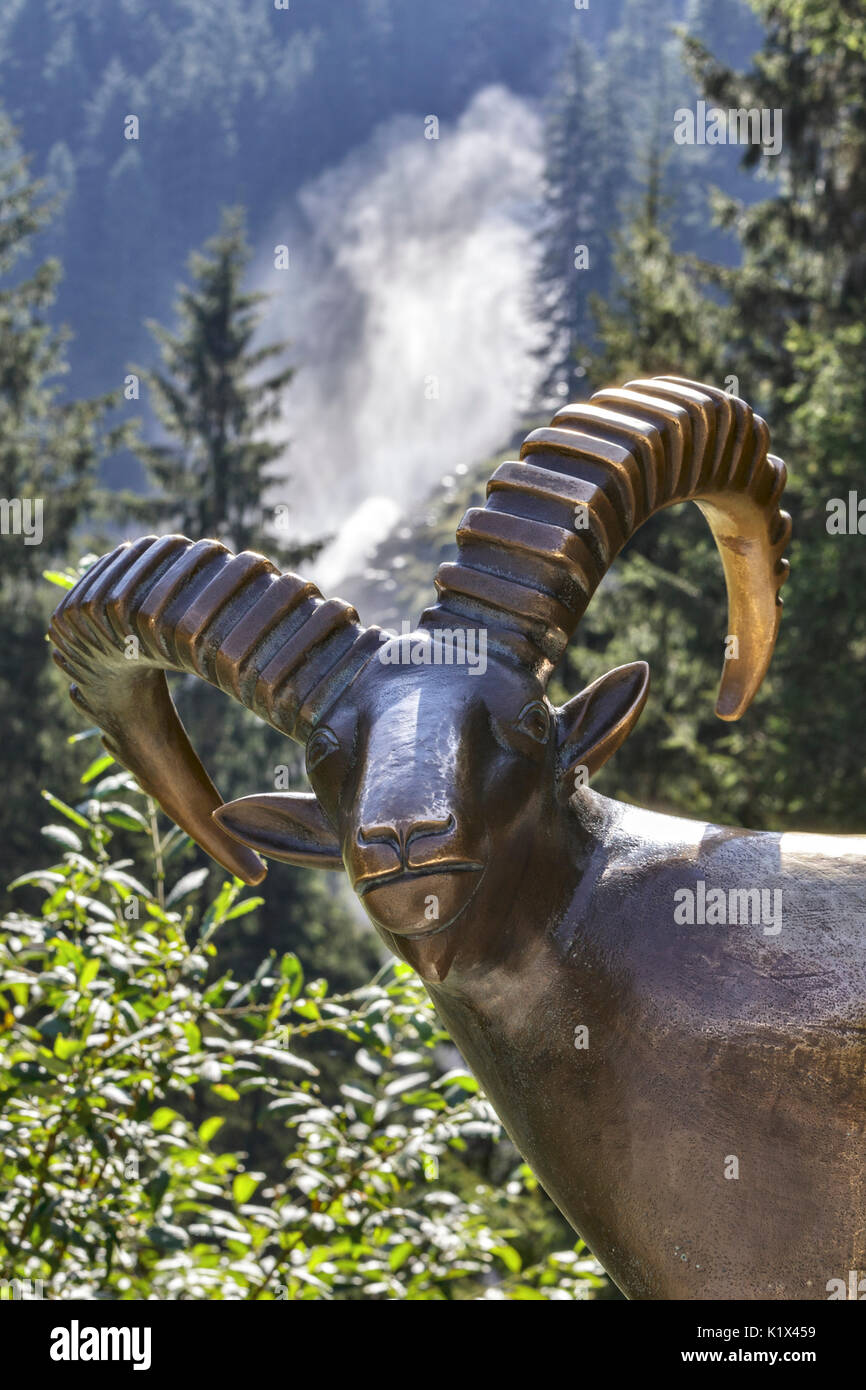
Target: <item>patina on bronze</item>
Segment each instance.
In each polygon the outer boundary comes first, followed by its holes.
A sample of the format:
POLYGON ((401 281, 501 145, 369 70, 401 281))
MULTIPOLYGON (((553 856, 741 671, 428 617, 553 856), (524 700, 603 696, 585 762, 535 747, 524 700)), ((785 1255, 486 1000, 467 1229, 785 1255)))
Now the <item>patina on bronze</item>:
POLYGON ((628 538, 655 511, 691 499, 704 512, 721 552, 738 655, 725 662, 717 713, 734 720, 747 709, 768 667, 778 630, 790 519, 778 508, 786 469, 769 453, 767 427, 742 401, 700 383, 669 377, 634 382, 564 409, 491 477, 486 507, 469 511, 458 528, 459 558, 438 572, 438 600, 400 651, 345 604, 249 552, 233 557, 221 544, 170 536, 127 543, 97 562, 57 609, 50 631, 77 706, 104 730, 106 746, 214 858, 252 884, 265 873, 257 852, 304 866, 344 869, 386 945, 420 971, 438 1010, 524 1156, 623 1291, 632 1299, 826 1299, 830 1282, 865 1270, 866 960, 863 920, 866 839, 757 833, 664 816, 604 799, 584 784, 631 732, 647 697, 648 668, 641 662, 612 671, 558 709, 544 689, 600 580, 628 538), (190 747, 167 690, 165 670, 196 672, 304 745, 313 794, 264 794, 224 805, 190 747), (447 659, 471 631, 487 640, 487 669, 447 659))

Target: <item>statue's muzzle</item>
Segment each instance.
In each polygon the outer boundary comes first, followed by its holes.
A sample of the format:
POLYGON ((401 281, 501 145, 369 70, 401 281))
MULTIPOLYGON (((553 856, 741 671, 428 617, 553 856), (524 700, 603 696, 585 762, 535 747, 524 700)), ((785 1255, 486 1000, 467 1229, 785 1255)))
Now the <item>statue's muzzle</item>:
POLYGON ((439 818, 392 817, 374 824, 363 824, 358 828, 350 860, 350 879, 371 920, 382 929, 407 938, 435 934, 453 923, 473 897, 484 871, 484 862, 467 852, 466 828, 451 811, 439 818))
POLYGON ((476 862, 452 862, 418 871, 411 870, 369 879, 355 887, 366 911, 376 925, 399 936, 420 937, 434 934, 451 925, 467 906, 477 890, 484 872, 484 866, 476 862))

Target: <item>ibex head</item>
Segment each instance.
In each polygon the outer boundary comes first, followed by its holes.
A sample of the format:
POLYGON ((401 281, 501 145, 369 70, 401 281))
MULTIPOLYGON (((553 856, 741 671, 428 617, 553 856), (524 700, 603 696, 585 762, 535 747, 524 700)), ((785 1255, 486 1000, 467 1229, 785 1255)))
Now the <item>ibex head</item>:
POLYGON ((214 859, 251 883, 266 872, 256 852, 303 866, 345 869, 367 912, 387 942, 431 980, 443 979, 453 959, 455 938, 490 881, 503 903, 537 848, 563 845, 575 785, 598 770, 627 737, 646 701, 649 671, 643 662, 612 671, 557 710, 546 698, 546 684, 604 574, 632 533, 658 509, 689 499, 697 502, 712 528, 724 565, 729 597, 728 633, 737 636, 738 655, 726 662, 716 712, 737 719, 750 703, 768 667, 778 628, 790 520, 777 506, 785 481, 784 464, 769 455, 767 426, 744 403, 713 388, 671 377, 598 393, 588 405, 569 406, 525 441, 520 462, 503 463, 490 480, 486 507, 467 512, 458 530, 459 560, 439 568, 437 603, 423 614, 417 631, 400 639, 360 625, 356 611, 251 552, 234 557, 218 542, 172 536, 128 542, 96 563, 58 607, 50 627, 58 662, 72 676, 71 698, 104 731, 106 747, 214 859), (312 794, 266 793, 224 805, 187 740, 166 687, 164 670, 196 672, 304 746, 312 794))

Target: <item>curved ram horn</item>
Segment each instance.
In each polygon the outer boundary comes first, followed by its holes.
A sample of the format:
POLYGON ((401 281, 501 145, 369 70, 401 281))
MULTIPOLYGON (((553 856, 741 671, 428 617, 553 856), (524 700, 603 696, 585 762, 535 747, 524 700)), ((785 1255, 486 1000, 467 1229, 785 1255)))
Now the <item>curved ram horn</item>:
POLYGON ((675 377, 659 377, 596 393, 588 403, 563 407, 548 428, 535 430, 525 439, 520 462, 503 462, 490 480, 485 508, 468 510, 458 529, 458 562, 441 565, 436 580, 438 603, 421 615, 423 627, 453 626, 455 620, 488 628, 488 647, 521 662, 546 681, 564 651, 601 579, 633 532, 660 509, 688 500, 696 502, 710 525, 723 562, 729 601, 728 633, 738 637, 739 658, 726 661, 715 712, 723 719, 738 719, 750 704, 769 666, 781 615, 780 589, 790 568, 781 557, 791 535, 790 517, 777 506, 787 477, 784 463, 768 453, 769 431, 746 403, 715 388, 675 377))
POLYGON ((57 663, 73 679, 70 694, 75 704, 104 731, 104 746, 157 799, 168 814, 228 871, 253 884, 265 875, 265 866, 255 853, 237 843, 211 817, 223 803, 190 744, 168 690, 164 671, 194 673, 221 689, 283 733, 304 743, 322 710, 339 694, 380 644, 378 629, 361 627, 356 610, 340 600, 324 600, 316 587, 293 574, 283 574, 265 558, 249 551, 234 556, 221 543, 173 535, 124 543, 95 563, 57 607, 49 626, 57 663))

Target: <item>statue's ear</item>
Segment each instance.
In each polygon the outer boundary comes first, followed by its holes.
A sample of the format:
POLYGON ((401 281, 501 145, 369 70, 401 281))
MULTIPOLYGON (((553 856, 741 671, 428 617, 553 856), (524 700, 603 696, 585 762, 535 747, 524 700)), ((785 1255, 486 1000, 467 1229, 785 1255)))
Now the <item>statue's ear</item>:
POLYGON ((642 661, 614 669, 598 679, 557 711, 558 747, 558 777, 561 794, 568 800, 577 787, 598 771, 629 735, 644 708, 649 688, 649 666, 642 661))
POLYGON ((248 796, 225 804, 212 812, 213 818, 229 835, 269 857, 303 867, 342 869, 344 865, 338 838, 326 820, 315 795, 311 794, 281 792, 248 796))

